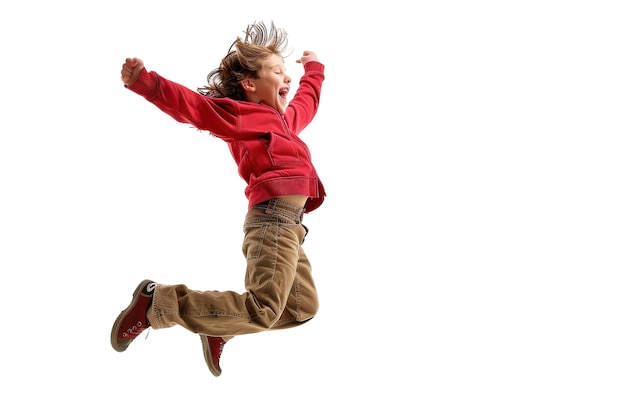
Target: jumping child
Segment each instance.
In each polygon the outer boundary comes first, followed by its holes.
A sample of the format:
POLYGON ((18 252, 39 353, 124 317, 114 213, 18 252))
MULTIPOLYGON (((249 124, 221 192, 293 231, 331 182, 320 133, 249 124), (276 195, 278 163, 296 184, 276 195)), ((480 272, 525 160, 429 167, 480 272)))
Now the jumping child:
POLYGON ((219 66, 207 75, 207 85, 194 91, 147 70, 140 58, 127 58, 122 66, 121 77, 125 87, 143 97, 176 121, 191 125, 225 141, 237 165, 239 174, 246 182, 245 194, 248 200, 248 211, 245 218, 242 250, 247 262, 245 277, 245 292, 223 291, 195 291, 184 285, 166 285, 147 280, 142 281, 135 290, 130 305, 118 315, 112 329, 110 342, 116 351, 123 352, 140 333, 149 327, 161 329, 179 325, 200 336, 205 360, 212 374, 221 375, 220 358, 224 344, 235 336, 298 326, 313 318, 318 310, 318 298, 309 261, 302 247, 308 229, 302 223, 303 215, 317 209, 324 201, 325 191, 313 165, 308 147, 297 135, 312 121, 317 111, 324 74, 324 66, 313 51, 305 51, 297 61, 305 70, 293 99, 287 102, 292 80, 285 71, 283 55, 287 46, 287 33, 272 23, 269 28, 262 22, 256 22, 246 28, 244 39, 238 36, 219 66))

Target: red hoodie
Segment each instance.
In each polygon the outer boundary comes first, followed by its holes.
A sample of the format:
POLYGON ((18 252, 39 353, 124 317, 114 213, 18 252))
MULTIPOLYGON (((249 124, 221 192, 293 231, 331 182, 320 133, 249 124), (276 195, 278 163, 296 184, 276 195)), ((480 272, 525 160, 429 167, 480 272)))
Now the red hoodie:
POLYGON ((295 194, 307 195, 306 211, 311 212, 323 203, 325 191, 313 165, 308 147, 297 135, 311 122, 318 108, 322 83, 324 79, 324 65, 318 62, 309 62, 304 65, 305 74, 301 77, 298 89, 287 107, 284 115, 265 103, 254 103, 224 98, 211 98, 143 69, 139 79, 128 87, 151 102, 164 112, 180 122, 189 124, 201 130, 205 130, 227 142, 238 168, 239 174, 247 183, 245 194, 249 201, 249 207, 277 196, 295 194))

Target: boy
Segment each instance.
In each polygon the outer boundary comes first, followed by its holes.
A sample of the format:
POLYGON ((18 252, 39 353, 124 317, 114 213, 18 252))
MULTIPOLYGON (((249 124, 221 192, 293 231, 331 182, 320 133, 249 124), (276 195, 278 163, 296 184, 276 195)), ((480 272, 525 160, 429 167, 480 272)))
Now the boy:
POLYGON ((200 335, 206 364, 214 376, 221 375, 220 359, 223 346, 234 336, 297 326, 313 318, 318 309, 318 299, 309 261, 302 248, 308 229, 302 224, 303 214, 317 209, 324 201, 325 191, 313 165, 308 147, 297 135, 311 122, 317 111, 324 74, 324 67, 313 52, 307 51, 296 62, 303 64, 305 70, 293 100, 286 102, 292 81, 284 69, 283 54, 287 45, 287 33, 273 24, 268 29, 261 21, 247 27, 244 39, 237 38, 217 68, 209 73, 207 85, 196 92, 145 69, 143 60, 128 57, 122 67, 121 78, 126 88, 142 96, 178 122, 189 124, 226 142, 246 184, 245 194, 248 200, 248 210, 244 224, 243 253, 247 261, 244 293, 229 291, 193 291, 182 285, 164 285, 145 280, 136 288, 130 305, 120 313, 112 328, 111 343, 116 351, 123 352, 142 331, 149 327, 160 329, 178 325, 200 335))

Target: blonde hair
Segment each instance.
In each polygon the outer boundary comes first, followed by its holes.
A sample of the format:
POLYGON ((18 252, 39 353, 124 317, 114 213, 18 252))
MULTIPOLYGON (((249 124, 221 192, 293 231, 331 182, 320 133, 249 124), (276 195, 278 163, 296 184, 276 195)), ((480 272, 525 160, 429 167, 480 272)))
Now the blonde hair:
POLYGON ((275 54, 282 56, 286 52, 288 43, 286 30, 277 28, 272 21, 269 30, 263 22, 255 22, 247 27, 244 38, 238 37, 229 49, 228 53, 222 60, 219 67, 210 72, 207 77, 207 85, 198 89, 199 93, 207 96, 221 98, 225 97, 245 101, 245 97, 240 82, 247 78, 258 78, 258 71, 262 66, 262 61, 275 54))

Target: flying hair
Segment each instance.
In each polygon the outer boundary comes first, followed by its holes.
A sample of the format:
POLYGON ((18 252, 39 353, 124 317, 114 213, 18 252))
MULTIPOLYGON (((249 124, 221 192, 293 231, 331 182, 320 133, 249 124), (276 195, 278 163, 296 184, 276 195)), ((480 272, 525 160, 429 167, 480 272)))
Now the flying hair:
POLYGON ((269 28, 262 22, 255 22, 247 27, 243 39, 239 36, 230 47, 227 54, 222 60, 219 67, 211 71, 207 76, 207 85, 198 89, 198 92, 204 95, 217 98, 228 98, 245 101, 245 97, 240 82, 247 78, 258 78, 258 72, 262 67, 262 61, 275 54, 282 56, 287 52, 288 43, 287 32, 283 29, 277 28, 272 21, 269 28))

